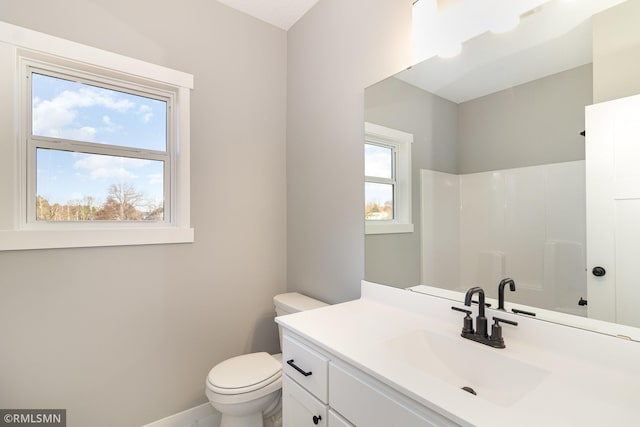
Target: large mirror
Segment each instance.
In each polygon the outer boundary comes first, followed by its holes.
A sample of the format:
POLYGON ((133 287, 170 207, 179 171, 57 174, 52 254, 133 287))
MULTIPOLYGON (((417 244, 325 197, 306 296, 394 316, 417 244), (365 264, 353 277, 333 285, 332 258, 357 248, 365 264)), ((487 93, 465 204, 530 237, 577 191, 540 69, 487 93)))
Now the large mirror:
POLYGON ((506 34, 485 33, 464 43, 462 53, 452 58, 433 57, 365 89, 365 119, 368 129, 365 153, 369 162, 378 163, 382 172, 367 172, 366 209, 370 224, 365 239, 365 279, 402 288, 424 285, 462 292, 473 286, 482 286, 490 297, 497 297, 498 283, 507 276, 515 280, 517 290, 506 294, 509 301, 549 311, 640 327, 640 316, 623 314, 614 301, 640 307, 640 290, 612 290, 614 295, 605 297, 593 290, 603 278, 594 267, 603 267, 608 279, 615 274, 616 264, 599 265, 588 259, 587 195, 585 150, 586 106, 640 93, 640 0, 553 0, 521 16, 520 25, 506 34), (407 136, 410 141, 410 180, 387 183, 386 173, 400 166, 392 153, 385 158, 385 131, 407 136), (411 226, 396 230, 374 225, 392 223, 403 208, 410 210, 411 226), (411 189, 407 201, 390 191, 375 191, 384 184, 411 189))

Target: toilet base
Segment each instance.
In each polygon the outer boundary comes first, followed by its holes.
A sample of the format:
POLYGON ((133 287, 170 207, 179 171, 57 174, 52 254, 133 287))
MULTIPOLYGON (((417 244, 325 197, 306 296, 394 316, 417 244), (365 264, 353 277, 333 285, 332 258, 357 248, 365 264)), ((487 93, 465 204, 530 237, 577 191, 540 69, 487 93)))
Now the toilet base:
POLYGON ((277 424, 278 418, 277 414, 281 411, 281 389, 277 389, 272 392, 260 398, 236 404, 223 404, 218 401, 212 400, 210 395, 210 403, 222 414, 220 427, 282 427, 277 424), (265 418, 267 418, 267 423, 265 424, 265 418))

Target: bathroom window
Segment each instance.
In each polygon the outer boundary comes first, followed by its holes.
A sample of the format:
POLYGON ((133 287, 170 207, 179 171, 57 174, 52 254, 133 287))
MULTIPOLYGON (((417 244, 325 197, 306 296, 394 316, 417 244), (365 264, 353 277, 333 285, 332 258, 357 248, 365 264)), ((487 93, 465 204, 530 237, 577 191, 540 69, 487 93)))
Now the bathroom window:
POLYGON ((160 223, 170 223, 171 217, 171 198, 169 187, 172 161, 170 136, 172 125, 170 111, 174 108, 172 94, 141 86, 127 85, 108 79, 26 61, 24 77, 29 95, 26 100, 27 132, 27 223, 106 221, 160 223))
POLYGON ((189 99, 194 77, 185 73, 0 22, 0 109, 3 113, 0 117, 0 192, 6 196, 0 206, 0 250, 133 245, 192 242, 194 231, 190 226, 189 165, 189 99))
POLYGON ((400 233, 413 232, 413 226, 411 222, 411 144, 414 137, 410 134, 394 129, 370 123, 365 123, 365 218, 367 234, 400 233))

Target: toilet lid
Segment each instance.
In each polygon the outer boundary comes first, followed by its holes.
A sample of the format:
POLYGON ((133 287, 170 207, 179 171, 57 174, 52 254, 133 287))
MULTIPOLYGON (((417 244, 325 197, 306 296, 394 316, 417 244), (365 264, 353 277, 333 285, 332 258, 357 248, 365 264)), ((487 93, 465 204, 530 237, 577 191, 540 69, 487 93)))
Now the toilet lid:
POLYGON ((282 368, 281 363, 268 353, 264 352, 258 352, 239 356, 228 359, 215 366, 209 373, 208 378, 208 382, 212 389, 218 393, 231 394, 236 394, 249 392, 263 387, 280 378, 282 368))

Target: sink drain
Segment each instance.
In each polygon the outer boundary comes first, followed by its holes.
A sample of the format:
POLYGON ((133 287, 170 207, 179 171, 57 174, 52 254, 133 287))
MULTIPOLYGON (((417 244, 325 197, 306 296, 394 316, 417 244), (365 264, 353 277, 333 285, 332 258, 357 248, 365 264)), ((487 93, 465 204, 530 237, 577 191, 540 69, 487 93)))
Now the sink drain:
POLYGON ((468 386, 465 386, 461 388, 461 389, 471 394, 476 395, 477 395, 476 391, 472 388, 468 386))

